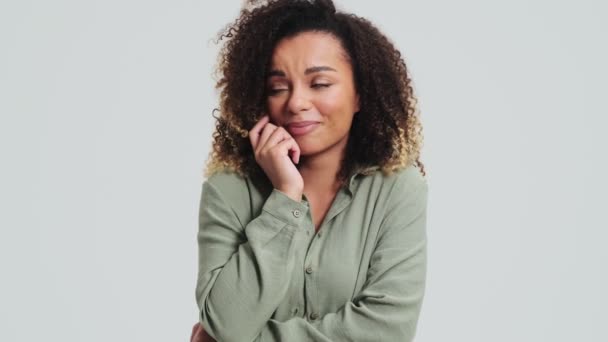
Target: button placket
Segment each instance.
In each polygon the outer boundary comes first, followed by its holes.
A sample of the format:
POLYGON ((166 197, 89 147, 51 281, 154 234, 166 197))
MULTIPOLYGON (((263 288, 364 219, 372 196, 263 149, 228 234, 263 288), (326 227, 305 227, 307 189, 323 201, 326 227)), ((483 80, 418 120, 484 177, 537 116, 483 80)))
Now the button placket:
POLYGON ((291 211, 293 212, 292 213, 294 217, 298 218, 302 215, 301 214, 300 210, 296 209, 295 209, 291 211))
POLYGON ((316 307, 317 289, 315 283, 315 277, 313 265, 316 263, 314 261, 317 257, 317 245, 315 237, 317 233, 313 224, 310 210, 307 214, 306 223, 306 233, 308 236, 309 247, 306 251, 303 264, 304 268, 304 277, 305 297, 307 302, 306 306, 311 309, 303 310, 302 315, 310 320, 315 320, 319 318, 319 312, 313 312, 313 308, 316 307))

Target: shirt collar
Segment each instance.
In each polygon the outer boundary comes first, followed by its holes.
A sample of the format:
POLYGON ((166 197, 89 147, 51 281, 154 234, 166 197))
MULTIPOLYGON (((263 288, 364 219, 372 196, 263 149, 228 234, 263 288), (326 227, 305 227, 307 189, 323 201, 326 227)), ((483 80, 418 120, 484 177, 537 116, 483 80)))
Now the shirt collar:
POLYGON ((351 195, 355 194, 354 193, 354 189, 356 181, 356 177, 359 175, 363 175, 369 172, 380 169, 380 166, 376 165, 372 165, 374 166, 356 166, 354 170, 349 178, 348 187, 347 187, 351 195))
MULTIPOLYGON (((355 190, 356 180, 357 176, 367 174, 372 171, 380 169, 380 166, 376 165, 370 166, 361 166, 359 165, 354 168, 350 175, 348 183, 346 187, 350 196, 354 196, 355 190)), ((272 184, 267 177, 263 177, 265 181, 266 189, 269 194, 273 188, 272 184)))

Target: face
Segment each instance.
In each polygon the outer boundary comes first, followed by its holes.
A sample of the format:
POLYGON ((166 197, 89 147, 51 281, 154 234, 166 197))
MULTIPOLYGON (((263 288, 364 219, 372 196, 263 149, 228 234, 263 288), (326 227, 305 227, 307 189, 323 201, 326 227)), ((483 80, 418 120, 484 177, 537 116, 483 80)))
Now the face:
POLYGON ((356 93, 352 68, 339 41, 331 34, 319 32, 304 32, 278 42, 273 52, 271 69, 267 83, 267 106, 271 122, 278 126, 283 126, 297 142, 302 156, 316 154, 336 149, 341 151, 345 148, 354 114, 359 110, 359 97, 356 93))

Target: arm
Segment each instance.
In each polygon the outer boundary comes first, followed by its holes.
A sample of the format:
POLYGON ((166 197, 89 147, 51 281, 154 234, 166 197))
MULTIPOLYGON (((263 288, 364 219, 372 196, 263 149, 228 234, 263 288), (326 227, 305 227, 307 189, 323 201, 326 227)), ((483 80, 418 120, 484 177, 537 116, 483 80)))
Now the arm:
POLYGON ((196 296, 200 314, 200 321, 206 332, 218 341, 226 342, 235 341, 252 341, 259 332, 260 328, 268 321, 286 293, 295 258, 293 251, 294 235, 302 223, 309 208, 304 202, 297 202, 275 188, 265 203, 259 215, 243 227, 235 213, 217 188, 206 180, 203 184, 200 204, 198 237, 199 263, 196 296), (292 212, 296 209, 300 211, 299 215, 292 212))
POLYGON ((256 341, 413 341, 424 294, 426 274, 426 209, 428 185, 424 182, 417 182, 416 186, 396 186, 380 230, 378 240, 370 261, 366 282, 358 295, 335 313, 330 313, 311 323, 302 318, 295 318, 285 321, 269 320, 258 335, 256 341))

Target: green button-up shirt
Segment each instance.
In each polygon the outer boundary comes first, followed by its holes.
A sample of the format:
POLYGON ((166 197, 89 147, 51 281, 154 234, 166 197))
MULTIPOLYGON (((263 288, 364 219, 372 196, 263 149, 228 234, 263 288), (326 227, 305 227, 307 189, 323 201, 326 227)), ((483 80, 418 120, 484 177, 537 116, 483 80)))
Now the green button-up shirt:
POLYGON ((198 275, 195 294, 200 314, 200 322, 206 331, 219 342, 270 341, 413 341, 425 290, 427 250, 426 215, 428 184, 417 167, 409 166, 388 176, 377 169, 370 176, 359 172, 352 175, 349 184, 339 190, 319 230, 315 231, 308 200, 304 194, 299 203, 266 182, 256 181, 229 171, 215 173, 202 183, 199 217, 198 242, 198 275))

